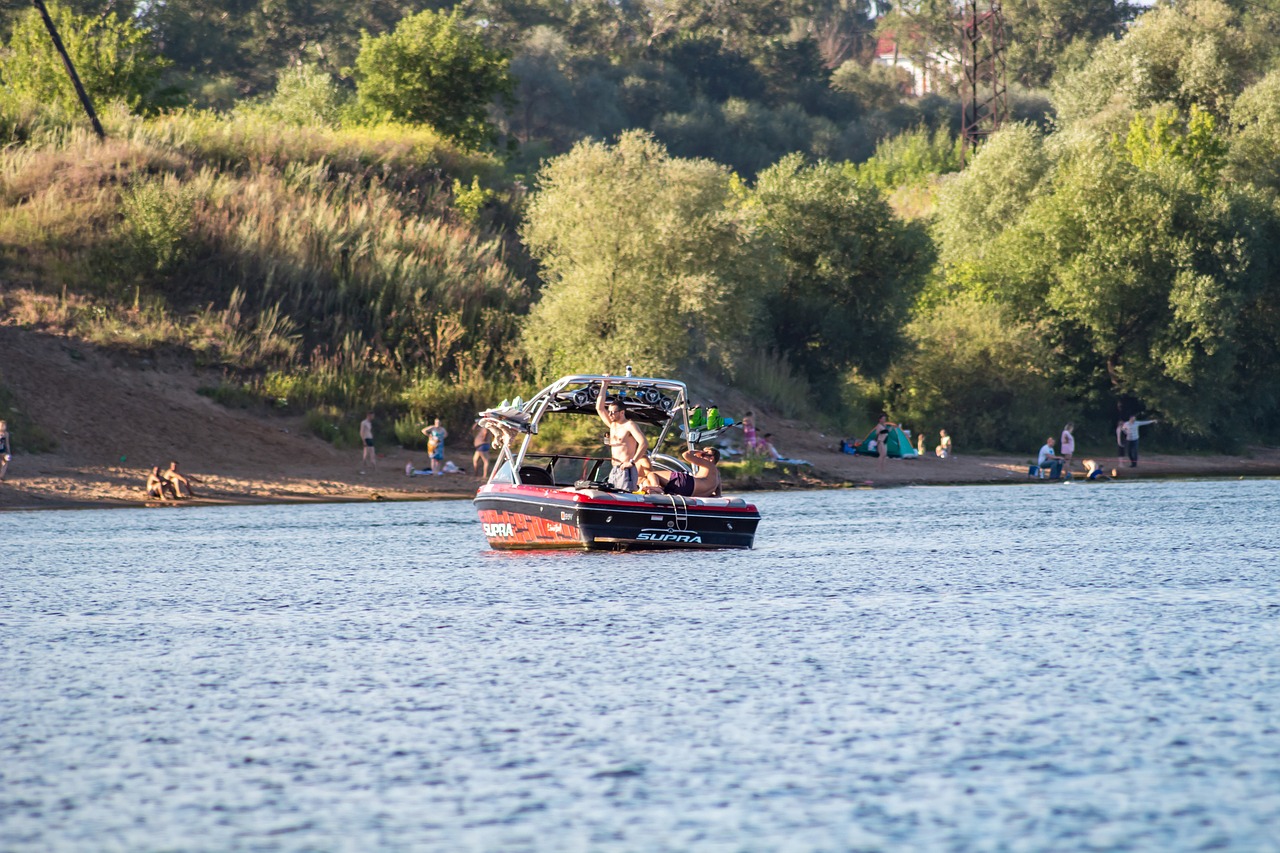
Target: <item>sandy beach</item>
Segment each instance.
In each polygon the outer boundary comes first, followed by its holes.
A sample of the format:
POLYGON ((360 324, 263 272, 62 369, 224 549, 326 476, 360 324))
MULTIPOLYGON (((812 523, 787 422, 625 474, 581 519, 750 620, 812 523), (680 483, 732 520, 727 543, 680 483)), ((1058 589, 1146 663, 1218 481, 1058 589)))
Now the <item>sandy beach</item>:
MULTIPOLYGON (((405 465, 426 466, 425 452, 380 446, 377 469, 360 466, 360 450, 339 450, 305 431, 301 418, 226 408, 197 391, 217 381, 217 372, 201 374, 182 363, 117 355, 54 336, 0 326, 0 379, 23 414, 55 438, 58 446, 50 453, 25 453, 21 431, 14 430, 15 453, 6 480, 0 483, 0 510, 159 505, 145 499, 142 487, 149 467, 178 460, 183 471, 198 478, 196 499, 180 505, 392 500, 472 496, 480 481, 470 473, 471 455, 467 436, 454 436, 445 452, 464 474, 406 477, 405 465)), ((889 460, 882 470, 875 459, 838 453, 839 438, 818 433, 806 424, 770 418, 768 423, 782 452, 813 464, 726 484, 730 490, 896 486, 919 484, 1003 483, 1037 485, 1027 477, 1028 454, 976 455, 961 452, 951 459, 889 460)), ((1280 448, 1252 448, 1243 456, 1171 455, 1144 451, 1139 468, 1116 467, 1118 478, 1280 476, 1280 448)), ((750 404, 724 388, 715 390, 737 410, 750 404)), ((1094 456, 1111 470, 1115 454, 1094 456)), ((1143 442, 1154 451, 1159 441, 1143 442)))

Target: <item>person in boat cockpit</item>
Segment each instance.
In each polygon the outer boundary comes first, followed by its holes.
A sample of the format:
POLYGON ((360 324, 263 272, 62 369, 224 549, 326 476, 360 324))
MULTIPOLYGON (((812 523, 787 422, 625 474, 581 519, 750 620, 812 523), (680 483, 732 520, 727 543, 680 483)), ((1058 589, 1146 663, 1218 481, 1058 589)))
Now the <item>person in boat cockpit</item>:
POLYGON ((711 497, 720 495, 720 477, 717 466, 720 459, 719 449, 713 448, 685 450, 681 457, 692 466, 692 473, 651 470, 646 479, 646 493, 661 493, 697 497, 711 497))
POLYGON ((621 399, 607 397, 607 383, 602 381, 596 404, 597 411, 609 430, 606 442, 611 451, 613 466, 608 478, 609 486, 632 493, 638 488, 641 475, 649 473, 649 466, 647 440, 637 424, 629 418, 621 399))

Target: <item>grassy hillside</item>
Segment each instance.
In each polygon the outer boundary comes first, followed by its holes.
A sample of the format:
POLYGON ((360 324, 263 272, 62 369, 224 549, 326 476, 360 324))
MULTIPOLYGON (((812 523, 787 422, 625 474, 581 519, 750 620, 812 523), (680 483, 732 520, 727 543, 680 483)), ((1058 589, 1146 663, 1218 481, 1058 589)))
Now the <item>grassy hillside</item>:
POLYGON ((528 266, 499 235, 521 197, 504 181, 496 159, 459 150, 427 129, 385 125, 357 131, 300 128, 254 116, 187 112, 149 120, 116 116, 105 144, 83 133, 62 133, 0 154, 0 316, 4 321, 126 350, 187 353, 194 364, 224 368, 225 381, 209 393, 227 401, 312 412, 316 429, 331 438, 348 433, 367 407, 391 416, 405 440, 417 433, 415 424, 435 415, 457 421, 504 394, 484 377, 510 375, 509 348, 517 317, 527 310, 531 290, 517 270, 528 266))

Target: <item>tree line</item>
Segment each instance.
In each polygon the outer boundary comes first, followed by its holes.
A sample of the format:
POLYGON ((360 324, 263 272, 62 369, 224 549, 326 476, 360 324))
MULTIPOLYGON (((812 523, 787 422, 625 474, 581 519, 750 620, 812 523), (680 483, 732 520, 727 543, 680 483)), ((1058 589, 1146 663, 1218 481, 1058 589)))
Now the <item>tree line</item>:
MULTIPOLYGON (((468 175, 440 174, 436 184, 449 206, 422 205, 392 179, 377 184, 396 214, 458 223, 478 245, 495 240, 507 280, 489 266, 489 292, 509 294, 482 313, 463 295, 426 304, 389 286, 338 289, 322 324, 300 298, 283 309, 311 338, 289 356, 302 362, 352 332, 346 350, 401 352, 386 368, 401 375, 449 336, 486 341, 485 370, 532 382, 564 371, 637 369, 666 372, 701 363, 777 405, 856 425, 880 407, 919 427, 943 426, 969 446, 1024 448, 1059 419, 1088 423, 1099 441, 1115 416, 1138 410, 1157 413, 1188 445, 1268 439, 1280 432, 1276 352, 1280 319, 1280 16, 1258 4, 1203 0, 1161 3, 1145 13, 1124 3, 1006 3, 1016 120, 960 165, 955 90, 908 98, 893 71, 871 61, 878 36, 922 57, 944 54, 955 27, 954 6, 940 1, 872 5, 859 2, 486 2, 439 9, 322 3, 267 16, 257 4, 151 3, 120 17, 112 4, 65 6, 56 14, 89 88, 155 127, 174 111, 333 130, 426 126, 494 165, 468 175), (496 336, 465 331, 480 323, 500 326, 496 336)), ((27 146, 50 144, 48 129, 75 118, 31 15, 15 15, 1 66, 0 130, 27 146)), ((170 280, 182 272, 172 263, 148 284, 175 311, 194 310, 170 280)), ((251 273, 235 286, 242 301, 273 290, 251 273)), ((385 266, 341 270, 356 279, 387 275, 385 266)), ((457 362, 435 358, 435 378, 456 376, 457 362)), ((230 287, 198 294, 227 302, 230 287)), ((343 191, 356 204, 363 178, 343 191)))

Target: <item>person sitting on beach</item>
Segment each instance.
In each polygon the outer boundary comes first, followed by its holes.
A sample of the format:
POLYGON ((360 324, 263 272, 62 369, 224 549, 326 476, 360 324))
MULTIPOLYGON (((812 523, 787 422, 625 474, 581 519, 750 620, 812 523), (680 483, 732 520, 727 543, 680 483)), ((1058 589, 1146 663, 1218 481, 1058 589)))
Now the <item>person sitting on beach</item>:
POLYGON ((178 471, 178 462, 171 460, 169 468, 160 475, 168 482, 176 498, 185 499, 195 496, 190 486, 192 482, 202 482, 199 478, 192 475, 184 475, 178 471))
POLYGON ((682 455, 683 459, 692 466, 692 472, 651 470, 646 477, 645 492, 697 497, 711 497, 720 495, 720 478, 717 466, 721 458, 719 450, 715 448, 685 450, 682 455))
POLYGON ((777 450, 772 441, 773 433, 767 433, 758 441, 758 452, 770 459, 776 461, 781 460, 784 458, 777 450))
POLYGON ((173 485, 162 475, 158 466, 153 466, 147 479, 145 489, 147 497, 162 500, 168 500, 177 498, 173 485))
POLYGON ((1039 450, 1037 465, 1043 472, 1046 468, 1050 471, 1049 479, 1057 479, 1061 478, 1062 462, 1062 457, 1056 454, 1054 447, 1055 439, 1051 437, 1047 437, 1045 445, 1039 450))
POLYGON ((939 431, 940 438, 939 443, 935 448, 935 452, 938 458, 945 459, 949 458, 952 454, 952 439, 944 428, 943 429, 939 431))

